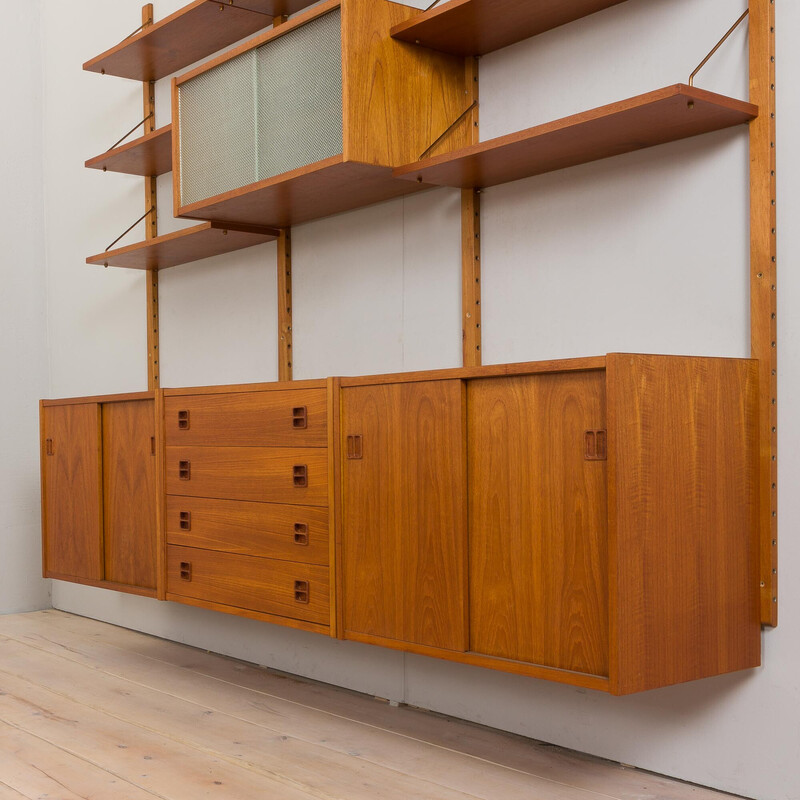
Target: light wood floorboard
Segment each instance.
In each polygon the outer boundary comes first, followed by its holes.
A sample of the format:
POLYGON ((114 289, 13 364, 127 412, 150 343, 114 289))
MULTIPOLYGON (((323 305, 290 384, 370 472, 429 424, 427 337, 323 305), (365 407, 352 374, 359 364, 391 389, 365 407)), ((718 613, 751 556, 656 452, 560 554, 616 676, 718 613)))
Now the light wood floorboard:
POLYGON ((468 723, 409 708, 396 708, 360 694, 277 673, 193 648, 56 610, 0 617, 0 797, 105 800, 193 800, 206 797, 227 800, 484 800, 720 800, 732 797, 468 723))

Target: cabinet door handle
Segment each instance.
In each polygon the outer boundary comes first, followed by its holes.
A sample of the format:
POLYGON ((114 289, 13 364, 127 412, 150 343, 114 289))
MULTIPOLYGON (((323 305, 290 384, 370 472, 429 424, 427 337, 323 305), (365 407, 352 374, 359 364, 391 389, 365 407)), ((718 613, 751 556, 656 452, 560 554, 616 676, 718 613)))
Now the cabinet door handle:
POLYGON ((296 429, 307 429, 308 425, 308 415, 306 406, 292 408, 292 426, 296 429))
POLYGON ((192 562, 180 562, 180 566, 179 571, 181 580, 188 581, 192 581, 192 562))
POLYGON ((305 546, 309 545, 308 525, 305 523, 294 523, 294 543, 298 545, 305 546))
POLYGON ((178 428, 182 430, 188 430, 190 427, 190 414, 189 410, 178 410, 178 428))
POLYGON ((362 459, 363 457, 363 441, 361 435, 348 435, 346 445, 347 458, 355 460, 362 459))
POLYGON ((45 451, 47 456, 54 456, 54 444, 52 438, 47 438, 45 442, 45 451))
POLYGON ((585 432, 585 460, 596 461, 602 461, 607 460, 607 430, 590 430, 585 432))
POLYGON ((156 443, 155 436, 151 436, 150 439, 151 451, 151 455, 155 456, 156 454, 156 443))
POLYGON ((295 465, 293 468, 293 486, 300 488, 304 488, 308 486, 308 470, 306 465, 295 465))
POLYGON ((294 583, 294 594, 296 602, 305 604, 309 604, 309 582, 304 580, 296 580, 294 583))
POLYGON ((179 526, 181 530, 187 531, 191 531, 191 512, 185 511, 180 511, 179 514, 179 526))
POLYGON ((183 460, 179 462, 179 479, 187 481, 191 479, 191 465, 189 460, 183 460))

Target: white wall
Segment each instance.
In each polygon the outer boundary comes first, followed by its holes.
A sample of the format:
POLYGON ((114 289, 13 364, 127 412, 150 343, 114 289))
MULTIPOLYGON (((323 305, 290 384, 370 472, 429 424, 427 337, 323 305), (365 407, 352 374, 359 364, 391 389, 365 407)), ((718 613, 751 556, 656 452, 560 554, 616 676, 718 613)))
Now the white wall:
MULTIPOLYGON (((743 127, 491 189, 484 193, 483 239, 484 357, 487 363, 598 354, 616 350, 748 356, 748 135, 743 127)), ((344 686, 433 709, 762 800, 797 800, 800 701, 796 665, 800 659, 799 545, 793 535, 800 502, 792 488, 800 478, 793 398, 800 386, 799 322, 787 310, 800 304, 800 279, 785 268, 780 286, 781 402, 781 626, 765 634, 764 668, 623 699, 316 636, 210 612, 55 582, 54 606, 344 686)), ((134 29, 139 19, 139 0, 77 0, 69 5, 45 0, 43 14, 48 285, 52 391, 55 396, 141 389, 145 386, 144 278, 137 274, 86 267, 84 256, 100 250, 143 210, 141 180, 86 171, 80 166, 140 118, 140 89, 137 84, 80 72, 80 63, 134 29)), ((460 360, 459 193, 439 190, 297 227, 293 232, 295 377, 455 366, 460 360)), ((482 59, 482 123, 485 138, 685 79, 744 6, 744 0, 633 0, 605 12, 482 59)), ((166 386, 275 379, 275 245, 266 246, 165 272, 161 278, 162 382, 166 386)), ((780 264, 800 258, 800 233, 790 223, 800 212, 800 169, 792 141, 800 113, 790 77, 800 74, 800 57, 790 35, 800 24, 800 8, 778 8, 780 99, 780 264)), ((698 85, 745 97, 747 31, 740 30, 702 74, 698 85)), ((162 232, 183 224, 172 220, 168 177, 161 180, 162 232)), ((168 120, 166 81, 158 84, 159 125, 168 120)), ((158 18, 178 8, 183 0, 157 0, 158 18)))
POLYGON ((0 381, 2 388, 2 411, 0 415, 0 614, 49 607, 49 585, 41 576, 40 509, 38 439, 38 399, 47 393, 48 384, 43 231, 44 224, 43 185, 41 158, 42 136, 42 73, 40 53, 39 1, 22 3, 2 2, 3 23, 0 27, 0 71, 4 75, 3 114, 0 136, 2 191, 0 198, 0 381))

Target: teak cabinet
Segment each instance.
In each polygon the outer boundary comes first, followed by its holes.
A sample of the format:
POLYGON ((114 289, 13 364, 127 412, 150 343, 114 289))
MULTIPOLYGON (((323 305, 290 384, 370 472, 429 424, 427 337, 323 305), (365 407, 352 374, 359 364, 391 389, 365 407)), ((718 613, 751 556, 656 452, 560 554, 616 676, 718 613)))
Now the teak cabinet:
POLYGON ((46 575, 116 588, 124 583, 145 585, 147 539, 140 536, 158 500, 160 509, 158 597, 348 639, 624 695, 759 665, 760 658, 757 456, 757 363, 750 360, 616 354, 605 357, 356 378, 158 391, 157 459, 151 457, 152 401, 44 403, 42 447, 46 575), (151 478, 154 460, 164 484, 157 489, 151 478))
POLYGON ((43 570, 45 577, 75 581, 143 594, 155 595, 157 580, 157 546, 155 408, 152 394, 44 402, 40 405, 43 533, 43 570))

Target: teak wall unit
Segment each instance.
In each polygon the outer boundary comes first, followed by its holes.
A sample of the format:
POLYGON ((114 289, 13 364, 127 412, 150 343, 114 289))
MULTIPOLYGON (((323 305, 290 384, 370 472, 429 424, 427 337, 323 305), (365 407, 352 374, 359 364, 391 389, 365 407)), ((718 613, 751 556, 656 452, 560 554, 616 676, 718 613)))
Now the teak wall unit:
POLYGON ((129 591, 344 638, 623 695, 759 665, 761 625, 777 622, 774 13, 770 0, 750 0, 750 104, 680 84, 488 142, 478 142, 478 72, 474 56, 618 3, 614 0, 568 0, 555 6, 540 0, 452 0, 423 13, 383 0, 329 0, 289 21, 282 15, 309 5, 300 0, 285 7, 263 0, 233 6, 198 0, 157 25, 145 5, 142 30, 85 67, 144 81, 145 136, 88 161, 87 167, 146 175, 147 240, 88 260, 148 270, 149 394, 42 402, 43 563, 45 576, 129 591), (480 196, 483 187, 745 122, 751 131, 751 322, 754 360, 629 355, 480 367, 480 196), (163 390, 159 386, 157 270, 261 241, 278 240, 280 378, 291 380, 291 237, 288 225, 438 184, 462 187, 464 369, 289 383, 163 390), (262 28, 265 13, 277 13, 270 30, 173 82, 173 124, 155 131, 153 80, 239 39, 240 25, 262 28), (302 92, 259 92, 259 81, 327 48, 328 71, 308 108, 302 92), (175 213, 206 220, 194 229, 157 237, 155 176, 174 167, 175 213), (246 103, 218 109, 213 102, 247 61, 246 103), (283 119, 293 131, 307 118, 310 133, 292 153, 269 150, 283 119), (207 129, 222 136, 218 163, 207 129), (238 114, 237 140, 225 126, 238 114))
MULTIPOLYGON (((617 354, 608 357, 318 381, 159 391, 162 430, 159 501, 167 519, 159 548, 158 595, 166 599, 348 639, 619 694, 631 693, 757 666, 760 660, 757 512, 758 366, 749 360, 617 354)), ((66 481, 45 483, 49 509, 65 499, 89 536, 70 557, 76 566, 60 577, 100 585, 98 574, 75 574, 97 551, 96 461, 90 457, 98 439, 96 402, 74 401, 83 422, 56 434, 56 453, 66 453, 66 481)), ((45 530, 50 553, 68 553, 75 528, 49 512, 45 530)), ((131 467, 124 459, 104 458, 106 482, 126 486, 131 467)), ((152 529, 140 515, 126 541, 152 542, 152 529)), ((45 437, 57 426, 45 422, 45 437)))

